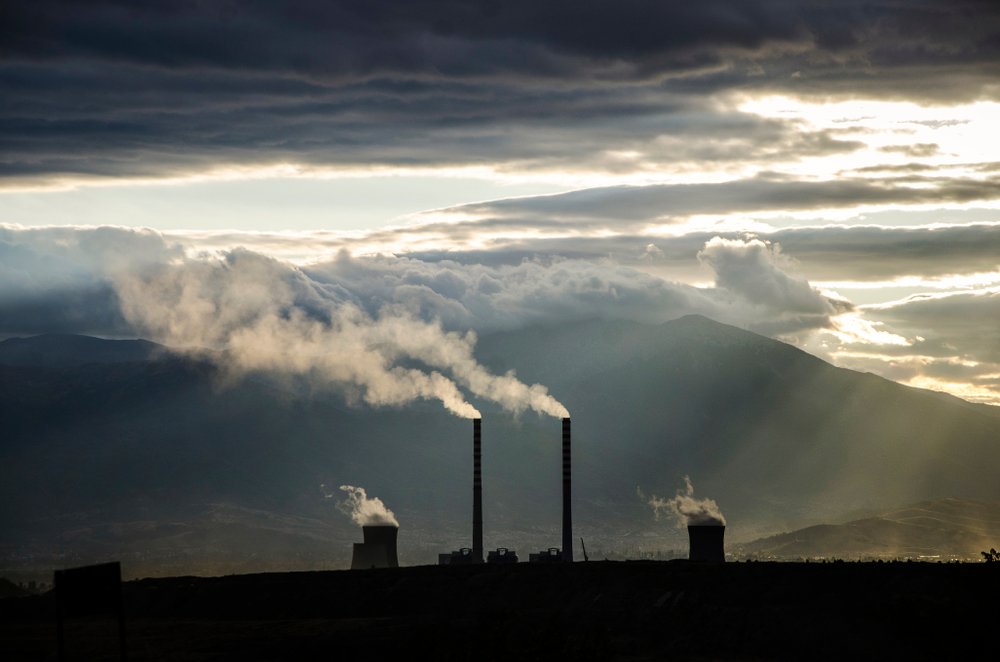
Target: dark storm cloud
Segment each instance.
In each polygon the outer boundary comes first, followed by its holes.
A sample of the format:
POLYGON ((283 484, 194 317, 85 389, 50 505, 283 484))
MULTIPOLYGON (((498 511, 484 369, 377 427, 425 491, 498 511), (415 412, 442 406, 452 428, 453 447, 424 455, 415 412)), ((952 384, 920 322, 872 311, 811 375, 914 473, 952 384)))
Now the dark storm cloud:
POLYGON ((473 82, 367 81, 332 87, 304 81, 200 71, 180 73, 103 64, 78 69, 84 78, 71 84, 61 76, 54 88, 44 84, 49 68, 37 64, 19 67, 16 76, 0 68, 0 86, 10 93, 0 96, 1 178, 34 181, 50 174, 136 178, 184 174, 217 166, 247 166, 289 162, 310 166, 432 166, 513 164, 517 169, 586 167, 617 173, 641 172, 644 161, 683 163, 708 162, 720 164, 751 159, 760 164, 855 151, 864 143, 840 138, 830 131, 806 130, 795 120, 766 119, 746 114, 715 112, 701 100, 645 87, 556 87, 518 86, 515 81, 473 82), (639 162, 609 154, 608 150, 629 151, 643 155, 639 162))
POLYGON ((870 315, 879 319, 894 328, 920 334, 930 341, 941 344, 964 357, 1000 365, 1000 326, 997 322, 1000 318, 1000 291, 992 289, 983 291, 952 293, 944 295, 917 295, 897 303, 869 307, 870 315))
POLYGON ((619 222, 654 221, 672 218, 679 222, 693 215, 747 214, 774 211, 806 211, 836 208, 852 208, 868 205, 899 205, 965 203, 996 199, 1000 194, 1000 178, 983 179, 930 177, 912 175, 880 179, 860 178, 841 178, 823 181, 795 181, 782 176, 765 173, 755 178, 715 184, 625 186, 594 188, 555 195, 494 201, 454 207, 454 211, 485 216, 495 216, 498 223, 536 223, 543 219, 614 225, 619 222))
POLYGON ((1000 267, 1000 224, 975 224, 920 228, 860 226, 836 226, 780 230, 764 235, 770 240, 781 245, 784 251, 801 262, 803 268, 813 281, 883 281, 907 276, 930 278, 997 271, 1000 267))
MULTIPOLYGON (((533 166, 587 161, 612 171, 630 168, 604 153, 642 146, 658 159, 755 159, 777 152, 789 155, 856 149, 858 145, 823 133, 791 139, 795 127, 758 128, 738 144, 710 140, 715 111, 703 102, 709 95, 736 90, 917 99, 949 103, 990 95, 1000 69, 1000 11, 994 3, 929 1, 891 2, 655 2, 624 0, 612 3, 463 1, 203 2, 173 0, 151 3, 94 0, 90 2, 7 2, 0 26, 0 177, 40 181, 51 175, 160 176, 208 169, 214 165, 267 163, 421 165, 533 162, 533 166), (646 143, 660 135, 681 135, 692 147, 659 149, 646 143)), ((726 133, 724 117, 715 130, 726 133)))
POLYGON ((422 74, 433 77, 464 77, 489 74, 552 77, 639 78, 716 68, 729 64, 735 52, 762 56, 794 46, 842 63, 861 53, 869 57, 868 68, 932 61, 954 63, 984 62, 995 53, 996 8, 990 2, 839 2, 831 0, 673 3, 621 0, 611 3, 437 0, 379 0, 216 2, 168 1, 155 3, 56 1, 7 3, 2 37, 6 56, 39 60, 82 58, 128 62, 173 69, 212 68, 295 73, 302 76, 355 78, 389 73, 422 74))
POLYGON ((568 2, 495 2, 341 0, 333 2, 246 2, 204 3, 169 1, 156 4, 116 2, 17 2, 8 10, 3 35, 7 54, 41 60, 78 57, 133 62, 167 68, 211 67, 284 72, 317 77, 355 78, 387 74, 421 74, 435 77, 508 74, 557 78, 614 76, 632 79, 662 72, 695 70, 723 65, 723 49, 757 50, 770 43, 808 43, 823 35, 810 34, 810 22, 818 23, 831 12, 818 4, 800 11, 783 3, 658 3, 624 0, 612 4, 568 2))

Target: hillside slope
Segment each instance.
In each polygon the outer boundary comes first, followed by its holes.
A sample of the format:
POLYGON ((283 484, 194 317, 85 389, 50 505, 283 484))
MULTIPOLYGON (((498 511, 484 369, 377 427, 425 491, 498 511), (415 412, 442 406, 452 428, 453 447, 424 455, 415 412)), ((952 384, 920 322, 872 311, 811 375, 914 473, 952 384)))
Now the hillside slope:
MULTIPOLYGON (((578 533, 606 550, 628 535, 645 534, 666 547, 682 547, 685 536, 670 522, 657 520, 635 491, 669 497, 690 474, 697 495, 715 499, 729 520, 728 540, 751 539, 793 521, 943 497, 1000 501, 1000 418, 969 403, 832 366, 791 346, 693 315, 657 326, 620 321, 531 329, 482 337, 475 354, 496 373, 514 369, 525 383, 542 383, 570 409, 573 420, 574 518, 578 533)), ((126 529, 152 533, 132 536, 129 550, 157 541, 164 521, 210 532, 212 504, 328 524, 267 534, 253 515, 220 539, 171 549, 216 549, 222 556, 258 544, 282 555, 304 537, 325 540, 334 556, 346 557, 357 534, 333 506, 341 484, 362 485, 400 515, 414 559, 431 560, 436 552, 467 544, 471 477, 471 425, 428 402, 404 409, 350 409, 334 399, 303 398, 263 383, 222 379, 213 364, 156 350, 143 359, 127 341, 100 341, 92 362, 85 351, 89 340, 71 339, 74 360, 53 360, 52 337, 18 340, 18 365, 1 364, 10 340, 0 343, 0 414, 6 431, 0 440, 0 523, 11 540, 51 542, 55 549, 72 548, 83 539, 113 550, 118 524, 155 523, 126 529)), ((559 421, 526 414, 516 421, 490 404, 473 401, 484 413, 484 498, 487 544, 540 548, 557 543, 560 517, 559 421)))
POLYGON ((782 558, 853 558, 876 557, 978 558, 982 551, 1000 546, 1000 504, 949 498, 918 503, 903 508, 889 510, 880 516, 853 521, 838 525, 830 524, 819 525, 730 547, 730 552, 782 558))
POLYGON ((834 515, 845 511, 950 496, 1000 500, 1000 487, 994 479, 1000 466, 1000 423, 991 407, 973 407, 957 398, 906 387, 873 375, 837 368, 792 346, 698 316, 689 316, 656 327, 629 322, 594 322, 565 328, 526 330, 483 338, 476 355, 497 372, 515 367, 522 381, 544 383, 571 411, 580 442, 594 457, 599 473, 587 478, 607 490, 634 492, 636 485, 661 495, 680 484, 680 476, 690 474, 698 494, 716 499, 723 510, 742 517, 789 518, 834 515))
POLYGON ((27 338, 10 338, 0 342, 0 364, 7 365, 58 367, 68 367, 96 363, 114 363, 146 361, 174 354, 171 349, 159 344, 144 340, 109 340, 69 334, 48 334, 27 338))

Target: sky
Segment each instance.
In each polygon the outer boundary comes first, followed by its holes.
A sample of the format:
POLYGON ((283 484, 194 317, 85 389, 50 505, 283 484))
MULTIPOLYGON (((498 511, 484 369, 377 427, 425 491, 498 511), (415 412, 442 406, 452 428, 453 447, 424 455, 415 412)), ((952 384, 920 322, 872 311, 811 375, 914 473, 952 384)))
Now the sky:
MULTIPOLYGON (((992 405, 1000 399, 1000 5, 960 0, 697 2, 341 1, 13 1, 0 11, 0 337, 56 332, 151 339, 176 345, 247 346, 321 354, 350 337, 364 349, 393 337, 398 349, 371 355, 386 378, 403 357, 427 361, 476 395, 476 371, 430 351, 443 338, 467 362, 478 334, 597 318, 661 323, 694 312, 794 344, 837 365, 992 405), (420 348, 399 338, 425 338, 420 348)), ((409 397, 364 379, 365 399, 376 404, 409 397)), ((440 382, 428 371, 412 397, 442 397, 440 382)), ((338 379, 362 379, 339 363, 338 379)))

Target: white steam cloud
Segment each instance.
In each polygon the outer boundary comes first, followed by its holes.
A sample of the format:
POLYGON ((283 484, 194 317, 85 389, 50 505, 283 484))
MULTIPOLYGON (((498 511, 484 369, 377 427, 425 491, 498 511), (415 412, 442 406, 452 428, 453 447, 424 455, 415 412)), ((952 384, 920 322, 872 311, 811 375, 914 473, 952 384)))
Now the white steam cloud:
POLYGON ((689 477, 684 477, 686 486, 684 490, 678 492, 673 499, 662 499, 654 495, 647 499, 639 487, 637 490, 638 497, 653 508, 655 519, 659 520, 661 512, 676 516, 679 526, 725 526, 726 522, 715 501, 710 499, 693 499, 693 486, 689 477))
POLYGON ((522 384, 512 372, 500 376, 491 374, 474 359, 475 333, 446 332, 438 319, 422 320, 407 306, 386 302, 373 314, 360 307, 342 286, 315 281, 294 266, 251 251, 238 249, 216 256, 199 256, 140 270, 123 271, 112 275, 125 318, 145 335, 173 345, 227 348, 226 366, 236 371, 262 371, 303 381, 318 389, 338 384, 352 401, 361 401, 375 406, 404 404, 420 399, 437 399, 455 415, 473 419, 481 414, 464 399, 460 386, 517 414, 526 409, 558 417, 568 417, 567 409, 547 393, 546 386, 522 384), (431 370, 412 367, 415 360, 431 370))
POLYGON ((378 498, 369 498, 363 488, 343 484, 339 489, 347 493, 347 498, 343 501, 337 503, 337 508, 352 519, 358 526, 399 526, 393 512, 386 508, 382 501, 378 498))

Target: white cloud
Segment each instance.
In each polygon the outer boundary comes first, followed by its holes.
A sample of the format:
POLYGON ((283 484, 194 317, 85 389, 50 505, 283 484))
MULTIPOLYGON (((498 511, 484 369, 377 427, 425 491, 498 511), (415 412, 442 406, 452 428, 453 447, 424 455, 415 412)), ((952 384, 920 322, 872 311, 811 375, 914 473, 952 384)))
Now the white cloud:
MULTIPOLYGON (((429 396, 465 408, 463 391, 519 408, 557 409, 538 389, 482 373, 474 360, 474 336, 466 335, 600 318, 659 323, 694 312, 795 343, 848 368, 856 365, 864 351, 895 357, 891 362, 866 360, 863 367, 906 383, 930 372, 901 369, 921 353, 938 359, 981 362, 983 374, 995 373, 1000 354, 995 289, 916 296, 892 303, 855 308, 851 302, 796 275, 811 266, 791 259, 768 237, 685 235, 642 242, 637 238, 602 238, 580 257, 561 257, 553 251, 511 259, 498 252, 440 254, 424 259, 386 254, 353 256, 345 250, 301 266, 248 249, 200 252, 176 237, 119 228, 18 228, 0 227, 6 246, 3 332, 13 335, 52 331, 144 336, 172 344, 234 347, 245 353, 244 363, 256 369, 279 369, 261 350, 329 356, 287 368, 300 377, 356 385, 344 393, 371 404, 392 404, 429 396), (712 285, 699 287, 661 277, 594 254, 599 247, 648 270, 684 263, 711 271, 712 285), (13 255, 29 256, 32 268, 15 274, 13 255), (411 373, 399 368, 399 360, 417 360, 428 368, 411 373), (346 354, 333 356, 332 346, 348 347, 346 354)), ((872 254, 865 238, 886 239, 877 249, 887 251, 908 242, 911 254, 920 242, 951 241, 955 249, 946 259, 960 261, 963 250, 976 251, 995 233, 991 225, 922 232, 889 228, 794 229, 772 233, 809 256, 825 253, 831 263, 872 254)), ((961 375, 948 382, 939 375, 932 377, 958 393, 961 375)), ((589 245, 578 239, 550 245, 549 249, 589 245)), ((982 381, 975 392, 1000 391, 1000 385, 982 381)))

